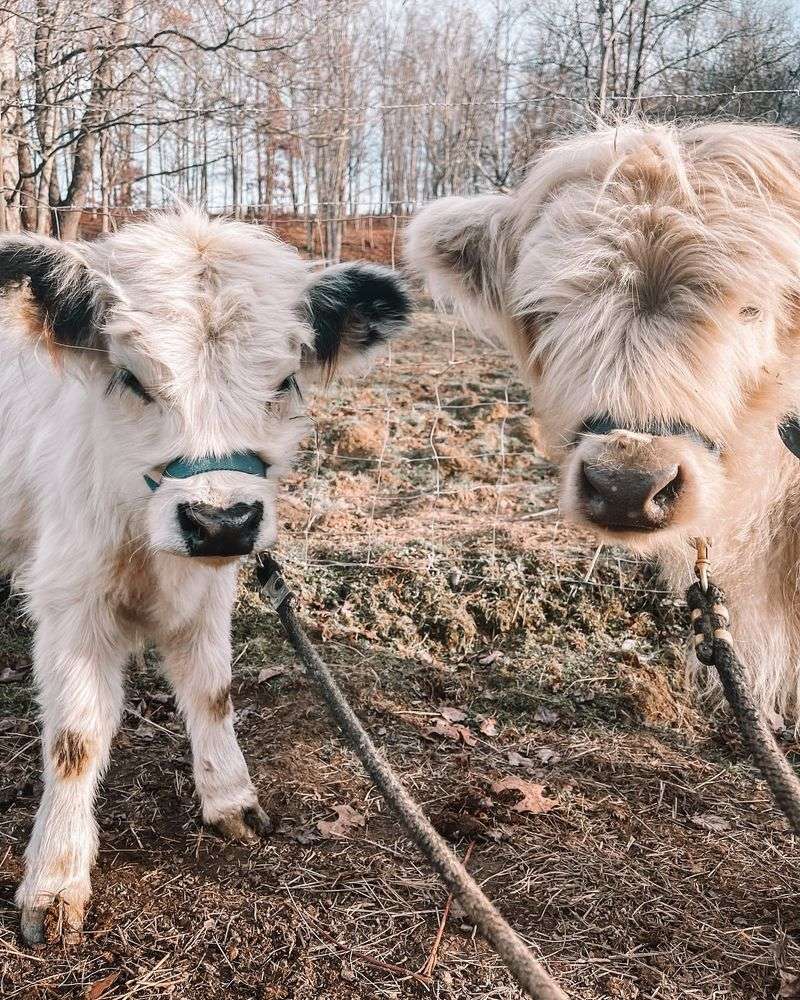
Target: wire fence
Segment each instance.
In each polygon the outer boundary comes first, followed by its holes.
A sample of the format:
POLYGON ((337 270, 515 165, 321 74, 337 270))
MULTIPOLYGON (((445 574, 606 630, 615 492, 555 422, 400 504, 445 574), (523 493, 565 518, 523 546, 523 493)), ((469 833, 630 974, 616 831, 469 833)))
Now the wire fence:
MULTIPOLYGON (((556 588, 574 599, 585 588, 623 594, 629 598, 672 605, 673 598, 663 587, 638 576, 639 560, 614 550, 600 548, 589 534, 563 522, 558 513, 558 472, 537 449, 532 410, 524 387, 514 376, 511 360, 452 318, 423 306, 408 331, 366 377, 347 382, 311 400, 315 433, 302 450, 297 471, 290 479, 285 495, 282 544, 303 578, 317 580, 317 595, 325 590, 318 577, 326 576, 334 594, 330 608, 339 625, 347 620, 347 587, 369 588, 396 616, 457 620, 470 595, 483 590, 522 607, 544 588, 556 588), (427 600, 439 602, 432 611, 427 600)), ((353 632, 354 640, 364 631, 363 621, 353 632)))

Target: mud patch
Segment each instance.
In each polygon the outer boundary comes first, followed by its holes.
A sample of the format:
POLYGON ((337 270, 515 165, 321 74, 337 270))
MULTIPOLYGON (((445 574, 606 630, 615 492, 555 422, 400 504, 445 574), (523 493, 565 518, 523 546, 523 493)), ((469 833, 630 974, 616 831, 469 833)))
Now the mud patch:
POLYGON ((92 740, 82 734, 72 730, 66 729, 58 732, 54 740, 51 753, 55 769, 59 776, 65 779, 79 777, 83 774, 91 759, 92 740))

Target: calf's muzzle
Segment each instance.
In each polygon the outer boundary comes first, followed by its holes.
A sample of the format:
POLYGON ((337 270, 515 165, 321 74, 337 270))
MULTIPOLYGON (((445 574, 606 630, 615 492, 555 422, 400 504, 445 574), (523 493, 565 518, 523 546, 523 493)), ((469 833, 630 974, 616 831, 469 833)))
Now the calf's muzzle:
POLYGON ((263 504, 259 501, 252 503, 239 503, 227 508, 221 508, 204 503, 180 503, 177 508, 177 517, 189 556, 217 557, 246 555, 252 552, 263 517, 263 504))

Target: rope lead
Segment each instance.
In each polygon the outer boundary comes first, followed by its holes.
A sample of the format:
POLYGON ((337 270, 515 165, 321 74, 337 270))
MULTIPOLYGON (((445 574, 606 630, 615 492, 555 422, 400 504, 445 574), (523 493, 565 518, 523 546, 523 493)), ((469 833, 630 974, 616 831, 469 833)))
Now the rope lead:
POLYGON ((330 713, 376 786, 394 811, 403 828, 459 902, 471 921, 505 964, 514 979, 531 1000, 569 1000, 566 995, 482 891, 406 790, 392 768, 379 752, 352 709, 327 666, 313 648, 295 613, 292 594, 286 586, 279 566, 270 555, 260 554, 256 571, 263 596, 275 610, 300 660, 317 686, 330 713))
POLYGON ((704 542, 699 539, 697 574, 699 579, 688 588, 686 598, 693 624, 695 653, 699 661, 706 666, 714 666, 719 674, 726 698, 733 711, 742 735, 766 781, 776 802, 787 818, 794 832, 800 836, 800 781, 779 746, 774 734, 755 702, 747 682, 744 668, 735 651, 729 627, 730 619, 724 592, 709 579, 707 553, 704 542))

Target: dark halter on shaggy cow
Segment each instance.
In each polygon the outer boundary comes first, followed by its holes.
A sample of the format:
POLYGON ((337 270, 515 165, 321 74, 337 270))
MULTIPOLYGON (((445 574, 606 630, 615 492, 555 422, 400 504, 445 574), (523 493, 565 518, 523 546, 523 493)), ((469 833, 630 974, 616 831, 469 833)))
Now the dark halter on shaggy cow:
POLYGON ((183 479, 214 471, 234 471, 266 478, 268 466, 259 456, 252 452, 241 452, 218 457, 205 457, 198 459, 176 458, 166 465, 161 474, 161 480, 157 481, 144 473, 144 478, 147 485, 153 493, 157 490, 164 478, 183 479))
MULTIPOLYGON (((620 421, 616 421, 607 413, 592 415, 583 422, 575 435, 576 439, 584 434, 606 435, 616 430, 622 430, 659 437, 683 436, 688 438, 715 455, 719 455, 721 451, 721 446, 704 435, 695 428, 680 421, 654 421, 636 426, 632 426, 620 421)), ((800 438, 800 427, 798 433, 800 438)))
POLYGON ((778 432, 784 445, 798 458, 800 458, 800 416, 793 414, 786 414, 778 426, 778 432))

